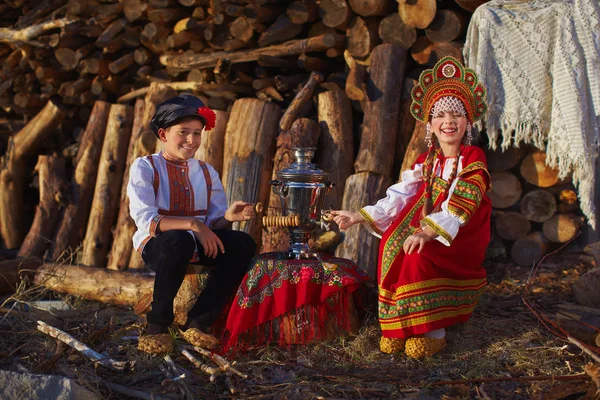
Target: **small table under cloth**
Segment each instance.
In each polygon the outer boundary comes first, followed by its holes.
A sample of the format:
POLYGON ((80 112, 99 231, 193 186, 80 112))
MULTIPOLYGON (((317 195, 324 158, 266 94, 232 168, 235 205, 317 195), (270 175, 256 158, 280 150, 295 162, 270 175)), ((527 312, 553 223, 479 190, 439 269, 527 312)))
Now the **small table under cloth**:
POLYGON ((322 339, 328 339, 358 330, 360 322, 356 315, 353 297, 354 293, 369 277, 353 261, 321 253, 317 254, 319 259, 287 260, 287 253, 275 252, 262 254, 254 258, 251 265, 237 292, 228 316, 225 331, 225 350, 251 343, 257 344, 275 342, 280 345, 301 344, 322 339))

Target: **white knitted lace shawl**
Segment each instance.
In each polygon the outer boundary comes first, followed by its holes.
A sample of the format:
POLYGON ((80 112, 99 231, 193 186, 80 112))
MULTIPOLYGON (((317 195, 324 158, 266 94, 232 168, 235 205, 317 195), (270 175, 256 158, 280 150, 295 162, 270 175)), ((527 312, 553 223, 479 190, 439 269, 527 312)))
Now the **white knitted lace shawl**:
POLYGON ((559 168, 561 179, 572 171, 573 182, 578 187, 581 207, 591 226, 595 228, 594 185, 594 159, 598 154, 600 116, 600 2, 596 0, 555 0, 511 1, 493 0, 479 7, 473 14, 468 31, 464 51, 465 63, 476 71, 487 90, 488 114, 483 118, 491 147, 496 148, 500 134, 503 149, 525 142, 546 151, 548 165, 559 168))

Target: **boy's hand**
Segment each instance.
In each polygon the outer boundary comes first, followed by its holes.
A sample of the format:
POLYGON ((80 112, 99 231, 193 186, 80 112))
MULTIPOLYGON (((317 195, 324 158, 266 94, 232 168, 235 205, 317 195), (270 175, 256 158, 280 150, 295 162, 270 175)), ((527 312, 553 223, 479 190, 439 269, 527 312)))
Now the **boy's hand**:
POLYGON ((198 220, 195 225, 195 229, 193 229, 195 237, 202 246, 204 250, 204 253, 207 257, 216 258, 220 250, 223 254, 225 253, 224 246, 222 242, 216 234, 207 226, 198 220))
POLYGON ((251 219, 255 217, 256 213, 254 208, 254 204, 241 201, 234 201, 225 213, 225 219, 230 222, 242 221, 246 221, 251 219))
POLYGON ((357 223, 361 223, 364 222, 364 217, 360 213, 353 211, 335 210, 328 213, 333 216, 333 219, 339 227, 341 229, 346 229, 357 223))

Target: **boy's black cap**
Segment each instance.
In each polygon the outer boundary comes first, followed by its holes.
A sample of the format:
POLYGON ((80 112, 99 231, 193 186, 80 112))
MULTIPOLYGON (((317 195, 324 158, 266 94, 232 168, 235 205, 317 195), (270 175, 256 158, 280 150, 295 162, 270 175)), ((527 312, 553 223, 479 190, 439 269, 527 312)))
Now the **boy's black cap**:
POLYGON ((216 115, 212 110, 205 106, 203 102, 198 98, 192 95, 183 94, 169 99, 158 105, 154 116, 151 122, 151 127, 154 133, 158 136, 158 130, 161 128, 165 129, 181 118, 191 116, 196 117, 203 121, 206 130, 211 130, 214 126, 216 115))

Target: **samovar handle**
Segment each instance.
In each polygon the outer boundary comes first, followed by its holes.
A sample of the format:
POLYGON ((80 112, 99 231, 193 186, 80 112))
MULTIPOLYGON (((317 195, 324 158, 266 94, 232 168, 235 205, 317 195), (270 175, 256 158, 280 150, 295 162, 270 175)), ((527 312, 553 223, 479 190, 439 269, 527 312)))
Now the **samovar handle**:
POLYGON ((271 180, 270 183, 273 187, 273 190, 274 194, 281 196, 287 196, 287 187, 284 182, 277 180, 271 180))
POLYGON ((332 189, 332 188, 336 186, 334 182, 330 181, 327 181, 325 184, 325 185, 327 188, 327 193, 329 193, 332 189))

